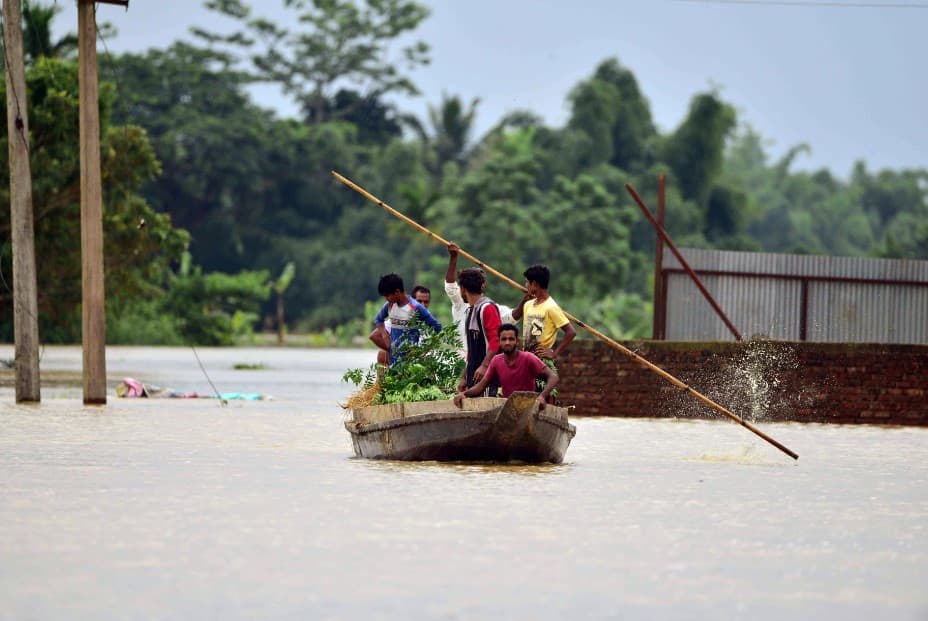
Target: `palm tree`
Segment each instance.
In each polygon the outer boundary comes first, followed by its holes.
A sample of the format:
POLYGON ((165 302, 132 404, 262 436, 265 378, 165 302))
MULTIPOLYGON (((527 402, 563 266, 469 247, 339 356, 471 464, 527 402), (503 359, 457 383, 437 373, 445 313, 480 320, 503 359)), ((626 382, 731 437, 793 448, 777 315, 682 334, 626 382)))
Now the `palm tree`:
POLYGON ((57 5, 46 6, 24 0, 23 5, 23 21, 24 30, 23 37, 24 53, 27 64, 32 64, 41 57, 71 57, 77 51, 78 43, 77 34, 69 33, 57 41, 52 42, 52 23, 56 15, 63 9, 57 5))
POLYGON ((436 181, 440 180, 444 166, 449 162, 454 162, 462 167, 466 166, 470 153, 471 136, 480 98, 475 98, 465 107, 460 97, 443 94, 441 103, 437 107, 429 105, 428 110, 430 128, 428 132, 420 121, 413 117, 404 117, 404 121, 417 133, 424 147, 427 151, 426 164, 436 181))
POLYGON ((452 160, 462 166, 467 162, 468 150, 479 98, 472 99, 466 111, 459 96, 449 97, 444 94, 440 108, 429 107, 430 122, 433 129, 433 144, 440 166, 452 160))

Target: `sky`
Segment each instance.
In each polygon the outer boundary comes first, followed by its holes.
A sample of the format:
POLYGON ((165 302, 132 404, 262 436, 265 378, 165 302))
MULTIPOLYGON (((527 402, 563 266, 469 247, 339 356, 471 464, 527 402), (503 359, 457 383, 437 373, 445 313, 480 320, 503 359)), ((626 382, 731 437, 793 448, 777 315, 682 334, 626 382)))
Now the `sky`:
MULTIPOLYGON (((797 159, 795 168, 812 170, 824 167, 846 178, 856 160, 864 159, 869 169, 928 168, 928 85, 923 67, 928 56, 928 1, 842 0, 768 0, 763 5, 743 0, 421 0, 432 12, 413 35, 431 45, 432 64, 410 73, 423 95, 395 101, 401 108, 424 119, 429 105, 438 105, 444 92, 466 100, 480 97, 476 126, 478 138, 512 109, 529 109, 555 128, 564 125, 570 113, 566 98, 573 85, 590 76, 601 61, 613 57, 635 74, 661 132, 670 132, 683 121, 693 95, 714 89, 738 110, 740 118, 769 140, 768 151, 774 159, 798 143, 808 143, 812 152, 797 159)), ((226 21, 204 8, 199 0, 130 0, 129 8, 98 4, 98 20, 113 23, 119 34, 105 43, 108 52, 139 52, 189 37, 190 26, 221 30, 226 21)), ((256 102, 290 116, 296 107, 272 87, 258 87, 252 92, 256 102)), ((258 12, 282 24, 292 20, 293 12, 283 8, 283 0, 253 0, 258 12)), ((60 33, 76 29, 76 2, 56 0, 62 10, 56 25, 60 33)))

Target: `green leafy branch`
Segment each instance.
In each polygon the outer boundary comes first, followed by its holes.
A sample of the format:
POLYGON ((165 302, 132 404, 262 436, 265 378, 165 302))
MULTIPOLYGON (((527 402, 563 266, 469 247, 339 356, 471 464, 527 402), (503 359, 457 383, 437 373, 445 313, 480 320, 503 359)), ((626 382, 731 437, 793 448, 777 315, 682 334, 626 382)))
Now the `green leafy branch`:
MULTIPOLYGON (((376 364, 367 370, 361 369, 352 369, 343 374, 343 381, 348 381, 365 390, 377 384, 379 388, 372 404, 378 404, 449 399, 454 395, 464 367, 459 336, 454 325, 450 325, 439 331, 430 333, 417 343, 409 342, 401 344, 396 352, 397 362, 382 374, 378 384, 376 374, 376 364)), ((424 325, 417 321, 410 326, 414 329, 430 330, 424 325)))

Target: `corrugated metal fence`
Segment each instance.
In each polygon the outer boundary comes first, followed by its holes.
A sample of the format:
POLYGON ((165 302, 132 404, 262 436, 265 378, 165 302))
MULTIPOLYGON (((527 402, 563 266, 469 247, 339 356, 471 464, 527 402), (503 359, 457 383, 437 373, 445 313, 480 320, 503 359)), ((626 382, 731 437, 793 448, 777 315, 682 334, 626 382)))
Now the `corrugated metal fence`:
MULTIPOLYGON (((774 339, 825 342, 850 342, 928 344, 928 261, 900 260, 739 252, 681 248, 682 254, 721 308, 745 338, 760 336, 774 339)), ((654 331, 668 340, 735 340, 732 335, 672 254, 665 254, 661 271, 666 303, 662 324, 654 331)))

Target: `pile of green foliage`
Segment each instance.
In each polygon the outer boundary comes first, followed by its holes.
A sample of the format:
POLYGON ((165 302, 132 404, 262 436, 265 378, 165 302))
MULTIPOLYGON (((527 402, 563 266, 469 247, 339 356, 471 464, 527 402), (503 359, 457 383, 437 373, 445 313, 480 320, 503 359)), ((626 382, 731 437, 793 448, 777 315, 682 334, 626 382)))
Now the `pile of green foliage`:
POLYGON ((455 394, 465 364, 460 352, 461 345, 455 326, 449 325, 438 332, 433 332, 416 344, 408 343, 401 345, 398 351, 398 361, 378 378, 376 364, 369 369, 351 369, 344 374, 343 381, 349 381, 359 387, 362 395, 368 391, 376 390, 369 405, 449 399, 455 394))

